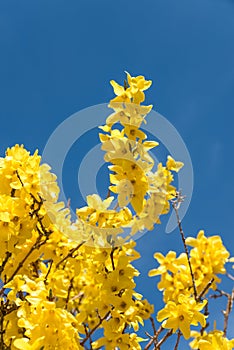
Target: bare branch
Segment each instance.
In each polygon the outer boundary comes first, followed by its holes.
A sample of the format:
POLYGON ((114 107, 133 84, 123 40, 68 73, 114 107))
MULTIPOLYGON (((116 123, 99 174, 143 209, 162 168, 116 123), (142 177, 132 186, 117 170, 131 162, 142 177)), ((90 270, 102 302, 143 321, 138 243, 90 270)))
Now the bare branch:
POLYGON ((181 221, 179 217, 178 210, 178 203, 181 203, 180 194, 179 192, 178 195, 178 199, 174 201, 172 201, 172 205, 176 215, 177 221, 178 226, 179 230, 183 243, 189 267, 192 280, 194 295, 195 300, 197 301, 197 291, 195 283, 195 279, 191 264, 189 254, 188 248, 186 244, 185 236, 183 231, 181 221))

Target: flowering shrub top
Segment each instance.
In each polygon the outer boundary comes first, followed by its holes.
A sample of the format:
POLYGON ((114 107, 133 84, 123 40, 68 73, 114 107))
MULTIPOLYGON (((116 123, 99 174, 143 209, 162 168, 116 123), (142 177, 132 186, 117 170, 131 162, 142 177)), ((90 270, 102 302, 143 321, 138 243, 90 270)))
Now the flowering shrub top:
MULTIPOLYGON (((59 189, 54 175, 47 164, 41 164, 41 159, 37 152, 32 155, 22 146, 16 145, 6 151, 5 157, 0 159, 0 269, 1 275, 0 350, 13 349, 39 350, 56 349, 141 349, 142 340, 146 341, 145 349, 158 348, 172 334, 177 332, 177 344, 181 335, 186 339, 193 337, 191 349, 232 349, 234 341, 226 339, 226 327, 223 331, 213 330, 207 333, 208 302, 206 297, 211 290, 217 290, 217 284, 221 282, 219 275, 225 273, 229 255, 219 236, 206 237, 202 230, 196 238, 185 239, 179 219, 180 230, 186 251, 178 256, 172 250, 165 256, 158 252, 154 256, 160 265, 149 272, 150 276, 160 275, 158 289, 162 291, 165 305, 156 315, 160 325, 157 331, 152 316, 154 307, 136 291, 136 278, 139 273, 131 262, 140 257, 135 249, 134 234, 145 229, 152 230, 155 224, 159 224, 161 215, 168 213, 171 203, 178 216, 178 207, 181 197, 173 185, 174 173, 179 171, 183 164, 169 156, 165 165, 160 162, 154 172, 154 161, 149 152, 159 143, 148 140, 141 127, 152 108, 141 104, 145 98, 144 92, 152 84, 142 76, 132 77, 128 74, 123 87, 111 80, 116 97, 111 100, 109 106, 114 112, 108 117, 100 135, 105 160, 109 165, 109 194, 104 200, 96 194, 87 196, 87 206, 77 209, 75 222, 71 220, 69 207, 59 201, 59 189), (152 322, 154 334, 143 339, 136 334, 140 326, 150 317, 152 322), (170 329, 162 339, 158 338, 165 329, 170 329), (198 331, 191 331, 191 325, 196 326, 198 331), (124 235, 125 229, 130 234, 124 235), (192 247, 189 253, 188 246, 192 247)), ((233 298, 231 294, 229 310, 226 314, 226 325, 233 298)))

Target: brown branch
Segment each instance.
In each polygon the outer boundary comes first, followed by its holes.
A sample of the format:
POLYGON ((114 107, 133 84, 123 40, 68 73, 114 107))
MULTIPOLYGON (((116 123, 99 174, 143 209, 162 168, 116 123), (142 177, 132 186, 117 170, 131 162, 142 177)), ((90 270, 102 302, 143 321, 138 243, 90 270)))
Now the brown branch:
POLYGON ((222 291, 218 289, 216 291, 220 294, 213 294, 208 297, 211 298, 216 299, 225 295, 224 293, 226 293, 222 291))
POLYGON ((111 192, 109 188, 108 187, 108 192, 106 198, 106 199, 110 197, 111 192))
POLYGON ((90 350, 94 349, 92 347, 92 340, 90 336, 89 335, 88 328, 86 324, 84 324, 84 327, 86 336, 88 336, 90 345, 90 350))
POLYGON ((71 249, 69 253, 60 261, 56 264, 56 268, 58 268, 60 265, 61 264, 67 259, 70 257, 72 257, 73 253, 79 249, 85 242, 84 241, 82 242, 77 246, 76 247, 71 249))
POLYGON ((47 240, 47 236, 46 239, 44 241, 40 241, 42 237, 43 236, 39 236, 36 241, 35 243, 30 249, 23 259, 18 265, 14 272, 12 274, 8 279, 6 282, 7 283, 9 283, 14 277, 23 266, 28 257, 31 255, 34 250, 39 248, 41 246, 45 244, 47 240))
POLYGON ((53 264, 53 260, 52 259, 47 262, 50 263, 50 265, 46 274, 46 275, 44 279, 44 283, 46 284, 48 276, 51 270, 53 264))
MULTIPOLYGON (((203 335, 203 334, 206 328, 207 329, 209 326, 209 322, 206 322, 205 326, 203 326, 200 330, 200 334, 203 335)), ((208 316, 207 317, 209 316, 208 303, 207 303, 204 308, 204 316, 208 316)))
POLYGON ((91 329, 87 336, 81 341, 80 345, 83 346, 84 346, 85 343, 90 337, 98 328, 102 323, 111 313, 111 311, 108 311, 105 316, 101 318, 101 316, 98 323, 92 330, 91 329))
POLYGON ((68 286, 68 291, 65 303, 65 308, 67 311, 68 305, 68 303, 70 298, 70 294, 73 287, 73 285, 74 277, 72 277, 70 281, 69 288, 68 286))
MULTIPOLYGON (((153 317, 150 317, 150 320, 153 330, 154 333, 152 334, 156 335, 157 333, 157 332, 154 321, 153 317)), ((154 344, 155 346, 157 343, 157 336, 155 339, 153 336, 154 340, 153 338, 154 344)))
POLYGON ((200 301, 202 297, 210 287, 214 281, 214 278, 212 278, 207 284, 197 297, 197 301, 200 301))
POLYGON ((154 336, 157 332, 154 321, 153 317, 150 317, 150 321, 154 332, 154 336))
POLYGON ((181 336, 181 332, 179 331, 178 330, 177 336, 177 340, 175 345, 174 350, 178 350, 178 348, 181 336))
POLYGON ((12 253, 8 251, 7 250, 6 255, 0 267, 0 275, 1 275, 9 258, 11 257, 12 253))
MULTIPOLYGON (((50 231, 48 231, 44 226, 42 220, 43 220, 43 216, 41 216, 40 217, 39 212, 44 202, 43 198, 41 197, 40 193, 37 193, 39 200, 31 193, 29 191, 28 193, 34 201, 30 208, 32 209, 32 212, 28 214, 32 217, 34 215, 36 215, 36 219, 37 218, 40 225, 40 227, 38 227, 38 223, 36 226, 39 233, 42 233, 47 236, 52 232, 50 231), (35 204, 39 205, 37 209, 35 209, 35 204)), ((16 173, 19 180, 23 188, 24 188, 24 184, 17 170, 16 169, 16 173)), ((27 193, 27 190, 26 191, 27 193)))
POLYGON ((152 336, 150 341, 147 344, 144 349, 145 350, 151 349, 150 348, 153 343, 155 344, 155 343, 157 344, 159 334, 165 329, 161 326, 160 326, 158 330, 155 332, 154 336, 152 336))
POLYGON ((173 329, 170 329, 166 334, 156 345, 154 349, 155 350, 159 350, 161 345, 173 334, 173 329))
POLYGON ((225 338, 226 336, 228 324, 229 315, 230 315, 232 309, 234 297, 234 289, 233 289, 231 294, 228 294, 227 298, 228 298, 226 309, 227 310, 223 311, 224 317, 224 329, 223 331, 224 333, 225 338))
POLYGON ((112 248, 110 255, 112 265, 112 269, 115 270, 114 259, 114 251, 118 248, 114 247, 116 248, 112 248))
POLYGON ((4 334, 5 332, 4 327, 4 323, 5 309, 3 300, 1 300, 0 313, 0 350, 4 350, 5 345, 4 344, 4 334))
POLYGON ((173 202, 172 203, 173 209, 175 210, 176 218, 177 218, 177 222, 179 230, 183 243, 185 251, 186 254, 189 267, 192 280, 194 295, 195 300, 197 301, 198 299, 197 295, 197 291, 195 283, 195 279, 191 264, 189 254, 188 248, 186 244, 185 236, 183 230, 180 218, 179 219, 178 208, 176 204, 177 202, 175 201, 173 202))

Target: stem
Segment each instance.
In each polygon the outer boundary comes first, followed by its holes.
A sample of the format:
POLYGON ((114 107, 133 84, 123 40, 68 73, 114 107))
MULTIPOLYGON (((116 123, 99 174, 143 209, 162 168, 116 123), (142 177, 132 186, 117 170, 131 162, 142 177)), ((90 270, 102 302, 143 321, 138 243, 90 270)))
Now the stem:
POLYGON ((170 329, 166 334, 156 345, 154 349, 155 350, 159 350, 161 345, 172 335, 173 331, 173 329, 170 329))
POLYGON ((177 336, 177 340, 175 345, 174 350, 178 350, 178 348, 181 336, 181 332, 179 331, 178 330, 177 336))
POLYGON ((31 248, 24 258, 23 259, 18 265, 16 269, 8 279, 6 283, 9 283, 14 277, 23 266, 28 257, 30 256, 35 249, 37 249, 41 246, 46 243, 47 239, 47 237, 44 241, 40 242, 40 241, 42 237, 40 236, 39 236, 36 241, 36 242, 31 248))
POLYGON ((12 253, 8 251, 7 250, 6 255, 4 259, 1 266, 0 267, 0 275, 1 275, 9 258, 11 257, 12 253))
POLYGON ((157 345, 157 342, 159 334, 163 331, 163 327, 161 325, 157 331, 156 331, 154 335, 148 343, 144 349, 145 350, 151 349, 150 348, 153 343, 157 345))
POLYGON ((70 251, 61 261, 56 264, 56 268, 58 268, 60 264, 64 262, 67 258, 72 257, 73 253, 79 249, 85 242, 80 243, 77 247, 76 247, 70 250, 70 251))
POLYGON ((227 299, 228 297, 227 307, 226 305, 226 310, 223 312, 224 316, 224 329, 223 331, 224 333, 225 338, 226 336, 228 324, 228 321, 230 313, 232 309, 234 297, 234 289, 233 289, 231 294, 228 294, 227 299))
MULTIPOLYGON (((209 322, 205 322, 207 323, 200 329, 200 334, 203 335, 205 330, 209 327, 209 322)), ((207 316, 208 319, 209 313, 208 306, 208 302, 205 306, 204 311, 204 316, 207 316)))
POLYGON ((68 288, 68 291, 65 303, 65 309, 67 310, 70 297, 71 289, 72 291, 74 278, 73 276, 70 281, 70 284, 68 288))
POLYGON ((4 310, 4 305, 3 301, 1 301, 0 312, 0 350, 4 350, 4 328, 3 326, 5 313, 4 310))
POLYGON ((118 248, 112 248, 110 255, 112 266, 113 272, 115 270, 114 257, 114 251, 118 248))
POLYGON ((46 274, 45 278, 44 279, 44 283, 46 284, 48 276, 51 270, 53 264, 53 260, 51 260, 47 262, 51 264, 50 265, 46 274))
POLYGON ((200 301, 202 297, 206 292, 212 284, 214 282, 214 278, 212 278, 207 284, 197 297, 197 300, 200 301))
POLYGON ((230 275, 232 274, 226 273, 226 276, 232 280, 234 280, 234 276, 230 275))
POLYGON ((80 344, 82 346, 84 346, 85 343, 91 336, 102 323, 111 313, 111 311, 108 311, 104 317, 100 318, 100 320, 96 326, 90 331, 82 341, 80 344))
POLYGON ((150 317, 151 324, 154 332, 155 335, 157 332, 154 321, 153 317, 150 317))
POLYGON ((185 251, 186 254, 189 267, 192 280, 194 295, 195 300, 197 301, 198 299, 197 295, 197 291, 195 283, 195 279, 191 264, 189 254, 188 248, 186 244, 185 236, 183 231, 181 221, 179 217, 178 210, 175 202, 172 202, 173 209, 175 210, 178 226, 179 230, 183 243, 185 251))

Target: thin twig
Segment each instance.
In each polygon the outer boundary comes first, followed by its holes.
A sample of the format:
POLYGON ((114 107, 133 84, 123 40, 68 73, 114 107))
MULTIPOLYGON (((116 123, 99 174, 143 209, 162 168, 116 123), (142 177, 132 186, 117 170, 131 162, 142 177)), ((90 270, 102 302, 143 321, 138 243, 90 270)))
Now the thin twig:
POLYGON ((8 279, 6 283, 9 283, 14 277, 23 266, 28 257, 30 256, 35 249, 39 249, 39 247, 40 247, 46 243, 48 237, 46 237, 44 241, 40 241, 42 237, 43 236, 39 236, 36 241, 34 245, 33 245, 25 256, 22 260, 18 265, 14 272, 12 274, 8 279))
POLYGON ((179 230, 183 243, 185 251, 186 254, 189 267, 192 280, 194 295, 195 300, 197 301, 197 291, 195 283, 195 279, 191 264, 189 254, 188 248, 186 244, 185 236, 183 231, 181 221, 179 217, 178 210, 178 208, 176 204, 176 201, 175 201, 173 202, 172 203, 173 209, 175 210, 176 218, 177 218, 177 222, 179 230))
POLYGON ((223 311, 224 317, 224 329, 223 331, 224 333, 225 338, 226 336, 228 324, 228 321, 230 313, 232 309, 234 297, 234 289, 233 289, 231 294, 228 294, 228 300, 227 304, 226 309, 227 310, 223 311))
POLYGON ((157 332, 154 321, 153 317, 150 317, 150 321, 154 332, 154 336, 157 332))
POLYGON ((178 350, 178 348, 181 336, 181 332, 179 331, 178 330, 177 336, 177 340, 175 345, 174 350, 178 350))
POLYGON ((85 343, 96 330, 102 323, 111 313, 111 311, 109 311, 103 316, 105 317, 100 318, 100 319, 97 325, 91 330, 90 331, 86 336, 81 342, 80 345, 83 346, 84 346, 85 343))
MULTIPOLYGON (((151 324, 153 329, 154 335, 158 334, 157 333, 157 332, 154 321, 153 317, 150 317, 151 324)), ((154 343, 156 346, 157 342, 157 338, 154 338, 154 343)))
MULTIPOLYGON (((200 334, 203 335, 203 334, 206 328, 207 329, 209 326, 209 322, 206 322, 204 326, 200 329, 200 334)), ((208 303, 207 303, 204 308, 204 316, 207 316, 208 319, 209 314, 208 303)))
POLYGON ((47 262, 50 263, 50 265, 46 274, 46 275, 44 279, 44 283, 48 282, 47 281, 48 276, 51 270, 53 264, 53 260, 52 259, 47 262))
POLYGON ((79 245, 69 251, 69 253, 60 261, 56 264, 56 268, 58 268, 60 265, 61 264, 67 259, 70 257, 72 257, 73 253, 79 249, 85 242, 81 242, 79 245))
POLYGON ((210 287, 214 281, 214 278, 212 278, 203 289, 197 297, 197 301, 200 301, 202 297, 210 287))
POLYGON ((71 291, 73 287, 73 285, 74 277, 72 277, 70 281, 69 288, 68 286, 68 291, 65 303, 65 309, 67 310, 70 297, 71 291))
POLYGON ((114 251, 118 248, 114 247, 116 248, 112 248, 110 255, 112 266, 113 272, 115 270, 114 257, 114 251))
POLYGON ((5 334, 4 327, 4 321, 5 311, 4 304, 3 300, 1 300, 0 313, 0 350, 4 350, 5 345, 4 342, 4 332, 5 334))
POLYGON ((234 276, 230 275, 232 274, 226 273, 226 276, 232 280, 234 280, 234 276))
POLYGON ((7 250, 6 255, 3 261, 2 262, 1 266, 0 267, 0 275, 1 275, 5 267, 6 263, 7 263, 9 258, 11 257, 12 253, 8 251, 7 250))
POLYGON ((150 349, 151 345, 156 342, 157 345, 157 342, 159 334, 165 329, 161 326, 159 328, 154 335, 155 336, 152 336, 150 341, 147 344, 144 349, 145 350, 146 350, 150 349))
POLYGON ((155 350, 161 349, 160 348, 160 347, 173 333, 173 329, 170 329, 166 334, 156 345, 154 349, 155 350))

